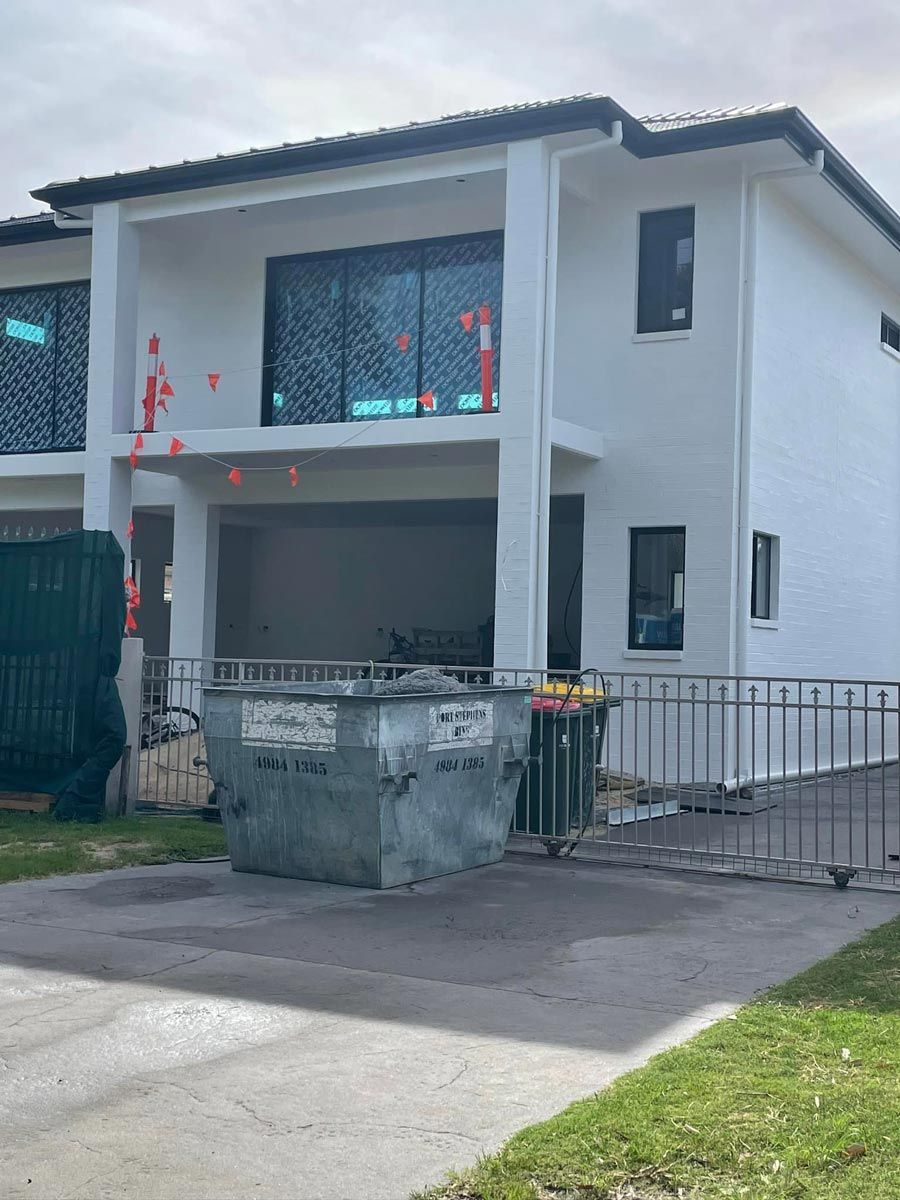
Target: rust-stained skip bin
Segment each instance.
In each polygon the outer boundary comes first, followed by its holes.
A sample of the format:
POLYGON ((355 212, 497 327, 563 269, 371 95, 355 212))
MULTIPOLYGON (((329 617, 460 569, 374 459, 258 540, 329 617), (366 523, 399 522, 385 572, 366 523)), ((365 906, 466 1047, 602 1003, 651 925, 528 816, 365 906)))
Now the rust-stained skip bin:
POLYGON ((495 862, 502 857, 520 779, 527 763, 531 710, 531 688, 477 687, 465 692, 383 696, 374 694, 372 681, 205 688, 205 744, 233 869, 376 888, 387 888, 495 862))

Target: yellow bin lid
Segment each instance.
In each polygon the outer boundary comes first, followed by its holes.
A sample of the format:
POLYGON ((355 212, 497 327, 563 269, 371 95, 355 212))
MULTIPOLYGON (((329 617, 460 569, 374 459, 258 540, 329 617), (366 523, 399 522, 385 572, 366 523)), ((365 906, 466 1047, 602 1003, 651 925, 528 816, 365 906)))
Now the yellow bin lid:
MULTIPOLYGON (((569 692, 570 684, 563 681, 548 681, 532 689, 536 695, 565 698, 569 692)), ((579 682, 574 685, 569 696, 571 700, 594 700, 604 698, 605 694, 603 690, 588 687, 579 682)))

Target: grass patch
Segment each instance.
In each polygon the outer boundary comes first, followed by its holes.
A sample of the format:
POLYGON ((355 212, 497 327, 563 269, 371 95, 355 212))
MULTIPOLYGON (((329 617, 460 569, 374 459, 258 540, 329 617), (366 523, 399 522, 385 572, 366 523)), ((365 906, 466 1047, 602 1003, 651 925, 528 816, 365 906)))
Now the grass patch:
POLYGON ((195 816, 178 817, 149 815, 109 820, 99 824, 59 823, 46 814, 0 813, 0 883, 59 875, 100 871, 116 867, 156 864, 222 855, 226 853, 224 834, 220 825, 206 822, 195 816))
POLYGON ((727 1200, 894 1200, 900 1196, 900 922, 899 918, 883 926, 713 1026, 684 1045, 661 1054, 595 1096, 576 1103, 555 1118, 515 1135, 499 1152, 427 1196, 449 1200, 727 1200))

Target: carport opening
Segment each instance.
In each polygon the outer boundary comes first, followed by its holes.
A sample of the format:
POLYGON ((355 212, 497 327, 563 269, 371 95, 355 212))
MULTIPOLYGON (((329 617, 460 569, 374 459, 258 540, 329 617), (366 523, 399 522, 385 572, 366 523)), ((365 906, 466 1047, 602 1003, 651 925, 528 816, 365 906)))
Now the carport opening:
POLYGON ((220 657, 344 661, 430 661, 470 667, 492 662, 497 501, 490 499, 421 501, 307 504, 223 509, 220 542, 216 652, 220 657))

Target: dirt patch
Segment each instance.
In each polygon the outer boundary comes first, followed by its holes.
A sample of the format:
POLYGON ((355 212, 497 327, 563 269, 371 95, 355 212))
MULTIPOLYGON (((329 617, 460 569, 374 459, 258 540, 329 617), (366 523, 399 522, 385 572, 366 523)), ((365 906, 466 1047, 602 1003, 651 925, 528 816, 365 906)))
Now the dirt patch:
POLYGON ((144 851, 151 848, 150 843, 142 841, 121 842, 101 844, 88 842, 83 844, 83 849, 99 861, 113 862, 117 859, 120 852, 137 851, 144 851))

